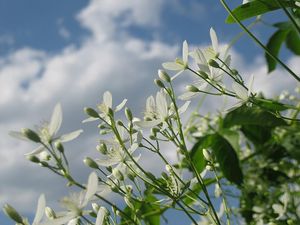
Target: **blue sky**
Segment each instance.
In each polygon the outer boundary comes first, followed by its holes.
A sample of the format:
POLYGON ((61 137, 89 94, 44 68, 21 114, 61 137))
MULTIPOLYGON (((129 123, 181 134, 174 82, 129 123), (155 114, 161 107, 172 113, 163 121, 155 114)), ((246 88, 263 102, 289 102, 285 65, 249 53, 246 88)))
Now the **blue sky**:
MULTIPOLYGON (((111 90, 116 101, 120 101, 125 95, 129 100, 129 105, 137 114, 143 110, 145 98, 157 91, 152 82, 162 62, 173 60, 180 52, 181 45, 184 39, 194 46, 205 46, 210 44, 209 33, 210 27, 214 27, 221 43, 229 42, 240 30, 237 25, 224 24, 227 13, 217 1, 193 0, 149 0, 141 1, 129 0, 120 2, 116 0, 90 1, 77 0, 73 1, 49 0, 0 0, 0 134, 0 158, 4 160, 0 167, 0 206, 8 201, 27 215, 33 213, 38 195, 43 192, 51 199, 58 199, 65 192, 64 181, 31 164, 22 155, 31 150, 34 146, 14 140, 7 135, 9 130, 17 130, 23 127, 31 127, 42 120, 50 117, 52 109, 57 101, 63 104, 64 118, 62 132, 83 128, 85 132, 78 143, 66 145, 77 153, 69 155, 73 161, 77 177, 82 180, 88 172, 81 163, 84 156, 90 154, 96 145, 97 131, 93 126, 82 125, 80 121, 85 117, 81 110, 85 106, 92 106, 99 102, 102 94, 107 89, 111 90), (88 151, 80 151, 80 149, 91 149, 88 151)), ((271 95, 278 92, 282 87, 289 87, 293 81, 276 79, 283 73, 280 69, 272 75, 275 79, 269 83, 263 60, 261 50, 246 37, 242 37, 232 51, 235 66, 247 76, 254 72, 256 78, 255 87, 271 95)), ((259 25, 256 34, 265 41, 272 29, 259 25)), ((284 51, 283 56, 291 66, 296 65, 298 59, 290 58, 288 51, 284 51)), ((274 22, 281 19, 282 15, 277 13, 265 18, 274 22)), ((1 225, 12 224, 0 211, 1 225)), ((147 167, 151 168, 152 162, 148 162, 147 167)))

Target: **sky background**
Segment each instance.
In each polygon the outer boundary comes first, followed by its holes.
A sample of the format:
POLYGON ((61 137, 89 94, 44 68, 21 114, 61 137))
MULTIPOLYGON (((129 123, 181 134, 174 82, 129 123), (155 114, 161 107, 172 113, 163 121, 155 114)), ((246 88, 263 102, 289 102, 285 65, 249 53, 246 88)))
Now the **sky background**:
MULTIPOLYGON (((33 144, 21 142, 12 138, 7 134, 11 130, 18 130, 23 127, 34 128, 34 124, 40 124, 44 119, 49 120, 54 106, 58 102, 62 103, 64 118, 60 133, 81 129, 85 130, 80 138, 66 145, 66 150, 78 179, 82 182, 90 171, 83 165, 82 160, 85 156, 93 154, 98 138, 96 126, 80 123, 85 117, 82 109, 86 106, 93 106, 102 101, 102 95, 107 89, 112 92, 115 105, 125 97, 129 100, 127 104, 139 117, 144 108, 146 98, 158 90, 152 82, 164 61, 171 61, 180 55, 182 41, 187 40, 191 46, 206 46, 210 44, 209 31, 210 27, 214 27, 221 43, 228 43, 240 30, 237 25, 224 23, 227 14, 218 1, 192 0, 93 0, 89 1, 77 0, 70 1, 64 0, 0 0, 0 208, 7 201, 25 215, 31 216, 35 209, 39 193, 45 193, 50 205, 55 205, 58 199, 67 193, 65 181, 29 162, 25 159, 24 154, 35 148, 33 144)), ((289 89, 294 87, 294 80, 287 77, 284 71, 279 69, 267 77, 262 51, 248 37, 244 37, 232 48, 233 64, 246 78, 253 73, 255 77, 254 91, 263 91, 268 96, 277 95, 282 88, 289 89)), ((264 43, 274 29, 258 24, 255 33, 264 43)), ((285 49, 280 56, 299 73, 299 59, 291 56, 285 49)), ((283 15, 279 13, 272 13, 264 20, 274 22, 282 20, 283 15)), ((0 212, 0 225, 14 224, 0 212)), ((220 104, 217 100, 206 103, 206 110, 215 108, 220 104)), ((190 78, 186 75, 186 79, 181 77, 179 87, 186 85, 190 78)), ((153 165, 153 161, 147 160, 144 165, 149 169, 153 165)), ((234 6, 241 1, 231 1, 234 6)), ((173 154, 165 153, 171 160, 173 154)), ((174 224, 181 224, 178 219, 174 224)))

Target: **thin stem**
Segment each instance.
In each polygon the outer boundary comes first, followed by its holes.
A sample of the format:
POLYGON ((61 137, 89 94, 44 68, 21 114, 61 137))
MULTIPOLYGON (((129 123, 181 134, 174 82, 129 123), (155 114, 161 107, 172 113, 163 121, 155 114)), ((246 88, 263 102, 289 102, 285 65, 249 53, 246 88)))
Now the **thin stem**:
POLYGON ((261 47, 272 59, 276 61, 287 71, 299 82, 300 82, 300 77, 296 74, 276 56, 271 53, 268 48, 257 39, 255 35, 250 32, 233 13, 232 11, 224 0, 220 0, 221 3, 227 11, 234 19, 245 32, 261 47))
POLYGON ((280 6, 288 17, 297 31, 300 36, 300 28, 297 23, 293 16, 291 14, 286 8, 284 5, 285 4, 282 4, 281 0, 276 0, 276 1, 280 6))

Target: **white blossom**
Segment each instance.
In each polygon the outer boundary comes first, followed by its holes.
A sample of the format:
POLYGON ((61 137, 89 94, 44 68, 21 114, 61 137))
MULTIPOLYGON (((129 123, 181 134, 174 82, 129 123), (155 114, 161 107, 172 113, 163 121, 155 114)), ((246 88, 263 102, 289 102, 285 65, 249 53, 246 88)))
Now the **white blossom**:
MULTIPOLYGON (((58 103, 55 107, 52 114, 50 122, 44 122, 44 124, 38 128, 36 132, 40 138, 43 145, 39 145, 36 149, 31 152, 25 154, 26 156, 37 155, 41 155, 41 157, 44 157, 47 150, 44 145, 50 146, 51 143, 57 142, 61 142, 61 143, 70 141, 78 137, 83 130, 78 130, 62 135, 58 136, 56 135, 61 126, 63 117, 62 116, 62 109, 60 104, 58 103)), ((12 136, 22 140, 29 140, 22 132, 12 131, 10 133, 11 137, 12 136)))

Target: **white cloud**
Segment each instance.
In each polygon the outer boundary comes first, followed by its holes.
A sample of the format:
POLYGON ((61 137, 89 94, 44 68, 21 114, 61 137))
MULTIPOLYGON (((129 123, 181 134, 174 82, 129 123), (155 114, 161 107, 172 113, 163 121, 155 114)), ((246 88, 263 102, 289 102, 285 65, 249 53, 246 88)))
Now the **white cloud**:
MULTIPOLYGON (((36 200, 41 192, 56 199, 64 188, 62 179, 55 178, 46 171, 40 171, 39 167, 31 164, 25 160, 23 154, 35 147, 28 143, 22 143, 9 137, 6 132, 24 127, 30 127, 44 119, 49 118, 52 108, 58 101, 62 102, 64 113, 63 132, 83 127, 86 131, 77 142, 68 145, 67 152, 71 158, 78 178, 87 173, 82 164, 82 158, 92 152, 97 140, 97 132, 93 125, 87 126, 80 123, 85 116, 82 111, 83 106, 92 106, 101 100, 102 93, 108 89, 112 91, 117 102, 125 97, 129 99, 128 105, 134 108, 137 113, 143 110, 145 97, 154 92, 155 87, 153 83, 157 70, 162 62, 172 60, 179 52, 179 48, 156 40, 146 41, 133 37, 126 32, 126 28, 133 25, 142 27, 159 26, 164 0, 129 1, 105 0, 92 0, 89 5, 78 14, 78 19, 81 25, 88 29, 92 33, 78 47, 70 45, 53 55, 43 51, 27 48, 17 50, 6 57, 0 58, 0 109, 0 158, 5 160, 0 165, 0 178, 1 182, 0 195, 6 198, 0 198, 0 205, 6 201, 16 203, 23 212, 34 210, 36 200)), ((255 88, 265 90, 270 93, 282 87, 272 85, 272 82, 287 87, 293 83, 292 79, 286 80, 281 69, 270 77, 264 76, 266 70, 263 63, 259 61, 250 66, 243 60, 241 56, 237 55, 238 65, 245 74, 255 73, 255 88)), ((299 64, 299 59, 291 59, 290 64, 295 65, 299 64)), ((211 108, 211 103, 206 102, 206 106, 211 108)), ((213 101, 213 105, 218 105, 218 101, 213 101)), ((167 151, 168 158, 173 159, 167 151)))

